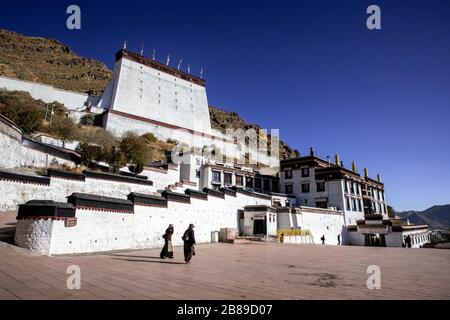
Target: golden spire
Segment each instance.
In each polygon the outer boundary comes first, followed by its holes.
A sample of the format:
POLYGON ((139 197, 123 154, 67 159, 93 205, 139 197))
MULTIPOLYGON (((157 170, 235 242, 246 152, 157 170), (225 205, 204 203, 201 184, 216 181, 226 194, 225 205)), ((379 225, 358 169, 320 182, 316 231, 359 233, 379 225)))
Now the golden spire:
POLYGON ((356 173, 357 171, 357 169, 355 161, 352 161, 352 171, 356 173))
POLYGON ((338 166, 340 166, 340 157, 338 153, 336 153, 335 158, 335 164, 338 166))

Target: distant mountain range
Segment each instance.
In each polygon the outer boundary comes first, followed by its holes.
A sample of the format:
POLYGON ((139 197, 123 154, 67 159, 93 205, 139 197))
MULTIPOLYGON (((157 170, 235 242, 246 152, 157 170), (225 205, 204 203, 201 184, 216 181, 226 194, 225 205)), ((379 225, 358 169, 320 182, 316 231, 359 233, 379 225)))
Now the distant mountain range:
POLYGON ((450 227, 450 204, 446 205, 437 205, 429 208, 423 211, 412 211, 396 212, 396 215, 400 216, 400 217, 409 219, 410 223, 417 224, 425 224, 429 225, 433 229, 439 229, 448 230, 450 227))

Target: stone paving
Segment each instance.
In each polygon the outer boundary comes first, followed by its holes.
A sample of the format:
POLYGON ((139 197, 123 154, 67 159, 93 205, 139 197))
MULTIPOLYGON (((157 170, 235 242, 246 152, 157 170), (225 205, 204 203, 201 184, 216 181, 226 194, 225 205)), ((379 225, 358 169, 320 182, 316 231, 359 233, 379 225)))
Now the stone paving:
POLYGON ((380 248, 309 245, 295 245, 268 243, 232 244, 210 244, 197 246, 197 254, 190 265, 183 264, 182 248, 175 248, 175 260, 159 260, 159 249, 89 255, 44 257, 34 255, 18 247, 0 241, 0 299, 233 299, 450 299, 450 250, 426 249, 380 248), (81 290, 67 290, 66 282, 69 275, 65 273, 70 265, 78 265, 81 269, 81 290), (369 265, 378 265, 381 269, 381 290, 368 290, 366 283, 368 276, 366 272, 369 265))

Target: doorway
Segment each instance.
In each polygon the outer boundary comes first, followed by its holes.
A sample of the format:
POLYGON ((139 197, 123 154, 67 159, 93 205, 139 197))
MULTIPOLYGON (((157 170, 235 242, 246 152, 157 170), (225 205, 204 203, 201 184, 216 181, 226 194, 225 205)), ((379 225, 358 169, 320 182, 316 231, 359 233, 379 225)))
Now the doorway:
POLYGON ((266 235, 267 231, 266 222, 266 217, 261 218, 263 219, 254 219, 254 223, 253 234, 256 235, 266 235))
POLYGON ((381 234, 366 234, 365 237, 365 246, 382 247, 386 247, 385 235, 381 234))

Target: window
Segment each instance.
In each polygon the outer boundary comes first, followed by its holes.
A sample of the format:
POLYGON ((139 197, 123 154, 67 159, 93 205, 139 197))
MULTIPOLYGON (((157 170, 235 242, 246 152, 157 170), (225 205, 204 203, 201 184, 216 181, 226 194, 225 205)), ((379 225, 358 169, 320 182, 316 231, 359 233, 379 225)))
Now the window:
POLYGON ((325 182, 317 182, 317 192, 321 192, 325 191, 325 182))
POLYGON ((196 178, 200 178, 200 170, 196 170, 196 178))
POLYGON ((351 211, 350 204, 350 200, 347 196, 346 199, 346 207, 347 211, 351 211))
POLYGON ((285 170, 285 179, 292 179, 292 170, 285 170))
POLYGON ((246 186, 250 188, 253 188, 253 178, 251 177, 246 177, 246 186))
POLYGON ((262 188, 262 184, 261 179, 255 179, 255 188, 260 189, 262 188))
POLYGON ((348 193, 348 185, 347 180, 344 180, 344 189, 345 193, 348 193))
POLYGON ((328 208, 327 203, 327 201, 320 201, 316 202, 316 207, 319 208, 327 209, 328 208))
POLYGON ((212 174, 212 182, 216 183, 220 183, 221 181, 221 172, 217 171, 213 171, 212 174))
POLYGON ((309 168, 303 168, 301 169, 302 175, 302 177, 309 177, 309 168))
POLYGON ((310 191, 310 187, 309 183, 303 183, 302 186, 302 193, 309 193, 310 191))
POLYGON ((236 175, 236 185, 239 186, 243 186, 243 176, 241 175, 236 175))
POLYGON ((278 182, 272 181, 272 191, 275 192, 279 192, 279 186, 278 182))
POLYGON ((355 194, 354 183, 352 182, 350 182, 350 188, 351 194, 355 194))
POLYGON ((293 192, 293 186, 291 185, 285 185, 285 193, 288 194, 292 194, 293 192))
POLYGON ((225 185, 232 185, 232 174, 230 173, 224 173, 224 181, 225 185))
POLYGON ((357 211, 357 209, 356 200, 354 199, 352 199, 352 206, 353 204, 352 209, 353 211, 357 211))
POLYGON ((266 191, 270 191, 270 180, 265 179, 263 182, 264 190, 266 191))

